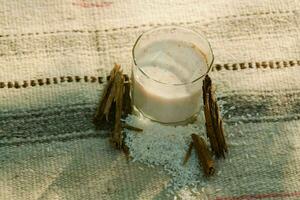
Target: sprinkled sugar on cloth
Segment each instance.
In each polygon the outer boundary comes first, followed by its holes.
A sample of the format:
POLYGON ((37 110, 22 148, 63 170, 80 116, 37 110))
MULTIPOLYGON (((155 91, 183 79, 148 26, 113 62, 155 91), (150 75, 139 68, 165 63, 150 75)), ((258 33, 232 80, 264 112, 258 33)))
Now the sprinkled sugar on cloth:
POLYGON ((0 0, 0 132, 0 199, 177 199, 300 199, 300 40, 300 2, 293 0, 247 0, 243 1, 223 0, 208 1, 150 0, 137 1, 105 0, 18 0, 12 1, 0 0), (204 184, 178 189, 176 196, 167 192, 172 177, 163 170, 164 166, 149 167, 138 162, 127 162, 124 156, 111 148, 105 131, 95 131, 91 119, 105 82, 105 77, 115 62, 120 63, 128 73, 131 62, 130 50, 137 36, 144 31, 159 25, 179 25, 202 31, 210 40, 215 56, 215 64, 211 76, 217 86, 218 100, 222 106, 226 133, 229 144, 229 158, 216 162, 217 174, 207 181, 200 175, 198 180, 204 184))

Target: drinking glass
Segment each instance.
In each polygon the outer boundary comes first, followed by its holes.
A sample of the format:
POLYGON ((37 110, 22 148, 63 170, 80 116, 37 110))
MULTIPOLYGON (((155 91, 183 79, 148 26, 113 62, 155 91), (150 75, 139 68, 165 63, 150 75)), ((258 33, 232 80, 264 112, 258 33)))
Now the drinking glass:
POLYGON ((202 83, 203 79, 209 72, 213 63, 214 58, 212 50, 210 45, 206 38, 201 34, 195 31, 186 28, 173 26, 155 28, 145 32, 139 36, 132 49, 133 64, 132 69, 132 97, 134 107, 145 116, 155 121, 169 124, 185 123, 191 121, 200 109, 202 94, 202 83))

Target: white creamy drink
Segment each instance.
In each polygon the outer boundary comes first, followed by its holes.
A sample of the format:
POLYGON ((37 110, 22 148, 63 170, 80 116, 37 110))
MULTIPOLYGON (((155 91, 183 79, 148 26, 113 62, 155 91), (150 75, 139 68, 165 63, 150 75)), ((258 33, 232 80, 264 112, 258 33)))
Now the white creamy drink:
POLYGON ((134 105, 145 115, 156 121, 167 123, 182 122, 194 116, 199 111, 200 105, 200 100, 202 93, 202 80, 197 79, 207 73, 208 69, 207 61, 204 55, 194 44, 178 40, 166 39, 157 40, 146 45, 137 52, 135 52, 136 62, 138 69, 133 70, 133 91, 132 93, 134 105))

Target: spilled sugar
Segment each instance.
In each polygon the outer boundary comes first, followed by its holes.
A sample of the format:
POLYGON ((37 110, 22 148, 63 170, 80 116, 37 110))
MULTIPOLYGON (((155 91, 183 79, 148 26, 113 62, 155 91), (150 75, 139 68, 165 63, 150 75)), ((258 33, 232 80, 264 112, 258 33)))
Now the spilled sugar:
MULTIPOLYGON (((201 192, 198 194, 187 189, 188 188, 207 187, 208 185, 200 166, 194 149, 191 156, 185 166, 182 165, 185 154, 191 141, 191 134, 194 133, 200 134, 206 141, 209 146, 209 143, 206 136, 204 112, 201 110, 195 123, 184 126, 176 126, 178 127, 164 125, 154 122, 146 118, 141 115, 137 116, 131 115, 126 118, 126 123, 133 126, 144 129, 142 133, 126 130, 126 139, 125 141, 129 148, 131 156, 133 157, 133 161, 137 161, 152 167, 155 166, 162 166, 167 173, 171 176, 171 179, 166 186, 168 192, 173 195, 175 191, 180 199, 207 199, 206 192, 201 192)), ((227 111, 222 107, 227 102, 218 99, 218 103, 220 107, 221 115, 222 117, 227 111)), ((220 171, 218 175, 222 173, 220 171)))
POLYGON ((131 156, 133 157, 133 161, 138 161, 150 166, 163 166, 164 169, 172 178, 166 187, 167 187, 169 192, 176 191, 186 186, 202 186, 206 185, 206 181, 203 177, 202 171, 199 167, 198 160, 196 157, 194 150, 191 157, 184 167, 182 163, 190 142, 191 142, 191 134, 194 133, 201 134, 206 139, 205 135, 204 116, 199 114, 197 121, 195 123, 184 126, 176 126, 178 127, 164 125, 151 121, 148 119, 141 116, 136 116, 132 115, 126 118, 126 122, 130 125, 140 128, 144 130, 141 134, 130 130, 125 130, 126 134, 126 139, 125 141, 129 148, 131 156))

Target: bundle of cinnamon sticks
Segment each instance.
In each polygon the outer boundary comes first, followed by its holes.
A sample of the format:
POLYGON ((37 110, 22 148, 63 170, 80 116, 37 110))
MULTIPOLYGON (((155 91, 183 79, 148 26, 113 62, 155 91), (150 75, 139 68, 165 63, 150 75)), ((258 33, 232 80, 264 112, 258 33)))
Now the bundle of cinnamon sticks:
POLYGON ((121 117, 126 116, 132 112, 132 108, 130 94, 130 86, 129 77, 121 71, 121 66, 116 63, 113 69, 108 77, 108 81, 106 87, 104 88, 103 95, 97 108, 93 121, 96 126, 102 126, 104 122, 113 121, 114 123, 114 127, 111 133, 111 142, 115 148, 124 150, 125 146, 124 145, 124 137, 122 133, 122 128, 121 117))

